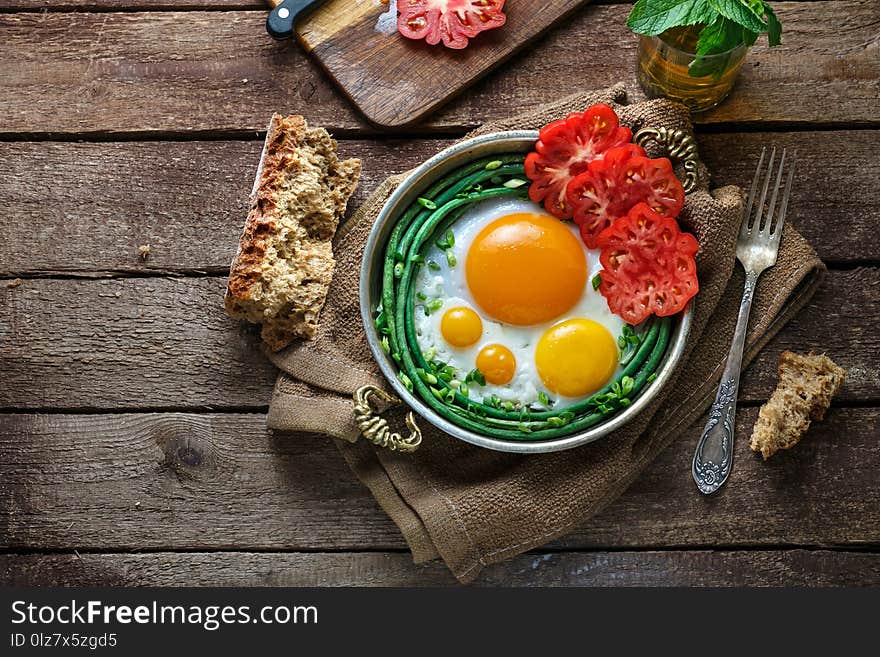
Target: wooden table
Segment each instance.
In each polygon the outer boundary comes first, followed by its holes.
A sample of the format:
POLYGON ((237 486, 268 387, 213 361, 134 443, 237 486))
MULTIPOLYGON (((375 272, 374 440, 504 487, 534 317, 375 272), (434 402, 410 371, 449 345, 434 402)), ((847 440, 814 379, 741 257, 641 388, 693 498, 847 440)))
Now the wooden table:
MULTIPOLYGON (((226 273, 239 233, 267 119, 272 111, 301 112, 339 137, 342 153, 364 159, 364 177, 353 204, 359 204, 385 175, 413 166, 477 124, 565 94, 625 79, 634 91, 635 38, 624 27, 629 4, 590 5, 424 124, 399 134, 380 134, 359 117, 309 59, 292 44, 276 44, 264 34, 265 7, 252 0, 0 0, 0 391, 0 580, 19 584, 238 585, 447 585, 455 582, 440 562, 414 566, 399 533, 323 437, 269 434, 264 419, 275 372, 259 352, 255 332, 226 317, 221 306, 226 273), (137 250, 148 243, 151 253, 144 261, 137 250)), ((798 147, 800 162, 790 213, 832 271, 815 299, 768 346, 743 377, 736 467, 725 493, 709 500, 697 495, 688 468, 699 428, 688 430, 607 510, 565 539, 485 571, 479 584, 691 585, 880 584, 880 331, 880 107, 880 0, 774 2, 785 29, 783 49, 753 48, 733 96, 721 108, 699 119, 699 146, 718 183, 747 183, 764 142, 798 147), (775 383, 775 359, 783 349, 826 351, 849 372, 846 386, 829 414, 796 449, 763 463, 746 449, 747 432, 775 383)))

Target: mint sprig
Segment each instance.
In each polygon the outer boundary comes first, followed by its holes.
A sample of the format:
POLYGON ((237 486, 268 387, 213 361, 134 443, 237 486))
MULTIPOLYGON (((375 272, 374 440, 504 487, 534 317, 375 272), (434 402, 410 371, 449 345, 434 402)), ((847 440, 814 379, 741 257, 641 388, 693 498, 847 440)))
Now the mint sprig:
POLYGON ((638 34, 653 36, 658 35, 672 27, 694 25, 700 23, 706 23, 712 20, 716 13, 706 0, 638 0, 632 10, 627 20, 627 24, 630 29, 638 34))
POLYGON ((767 33, 769 46, 780 46, 782 27, 772 8, 765 0, 637 0, 627 20, 627 24, 634 33, 650 36, 655 36, 675 27, 701 26, 694 59, 689 68, 689 75, 699 77, 711 75, 716 78, 722 75, 727 65, 726 58, 708 57, 726 52, 742 44, 748 46, 753 45, 761 33, 767 33))
POLYGON ((707 0, 710 7, 715 10, 718 14, 743 27, 754 32, 760 33, 767 30, 767 24, 762 20, 763 10, 763 2, 755 3, 759 6, 753 9, 750 3, 740 0, 707 0))

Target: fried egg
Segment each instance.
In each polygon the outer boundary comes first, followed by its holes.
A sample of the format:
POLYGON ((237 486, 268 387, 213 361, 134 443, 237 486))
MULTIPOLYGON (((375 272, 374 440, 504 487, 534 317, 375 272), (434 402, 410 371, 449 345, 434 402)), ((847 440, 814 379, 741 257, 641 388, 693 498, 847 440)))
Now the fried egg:
POLYGON ((598 251, 585 248, 576 226, 547 214, 541 206, 525 199, 495 198, 471 206, 452 226, 454 245, 447 249, 433 243, 415 279, 415 327, 421 352, 454 367, 461 382, 474 368, 482 374, 486 385, 469 382, 469 397, 478 401, 493 395, 501 400, 539 409, 549 397, 553 409, 564 408, 589 396, 607 384, 619 372, 617 339, 626 323, 610 311, 605 300, 589 283, 601 269, 598 251))

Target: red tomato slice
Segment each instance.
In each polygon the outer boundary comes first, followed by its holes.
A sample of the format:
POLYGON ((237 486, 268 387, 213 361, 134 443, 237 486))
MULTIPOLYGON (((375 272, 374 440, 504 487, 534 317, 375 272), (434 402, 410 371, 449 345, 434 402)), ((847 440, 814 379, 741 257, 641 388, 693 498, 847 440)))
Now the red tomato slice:
POLYGON ((666 158, 648 159, 639 147, 630 144, 606 151, 604 158, 590 163, 588 169, 574 178, 567 186, 566 195, 574 220, 580 227, 582 237, 588 248, 596 248, 598 234, 640 202, 645 202, 658 213, 670 217, 677 216, 684 204, 684 190, 674 173, 671 162, 666 158))
POLYGON ((586 170, 590 162, 601 157, 610 149, 628 143, 633 135, 630 129, 619 125, 618 117, 612 108, 603 104, 597 104, 590 107, 583 113, 574 113, 563 119, 552 122, 540 130, 534 151, 525 157, 525 174, 532 182, 529 191, 530 198, 536 202, 543 202, 547 211, 561 219, 569 219, 572 215, 566 200, 565 189, 573 177, 586 170))
POLYGON ((398 0, 398 31, 405 37, 416 40, 425 39, 428 44, 435 45, 441 41, 447 47, 454 49, 464 49, 468 44, 468 40, 483 31, 499 27, 505 24, 506 16, 503 12, 504 0, 398 0))
POLYGON ((607 151, 602 159, 590 164, 587 170, 575 177, 568 185, 566 191, 568 203, 574 214, 574 220, 579 226, 583 240, 589 248, 596 248, 595 237, 617 217, 625 215, 634 203, 629 189, 621 186, 618 181, 625 179, 628 167, 634 158, 644 158, 645 152, 639 145, 627 144, 607 151))
POLYGON ((603 268, 600 274, 599 290, 607 300, 610 310, 632 324, 638 324, 652 314, 667 316, 680 312, 698 291, 699 287, 694 256, 698 250, 698 243, 692 235, 681 232, 675 219, 658 214, 645 203, 639 203, 624 217, 618 219, 598 235, 597 244, 602 250, 599 258, 603 268))

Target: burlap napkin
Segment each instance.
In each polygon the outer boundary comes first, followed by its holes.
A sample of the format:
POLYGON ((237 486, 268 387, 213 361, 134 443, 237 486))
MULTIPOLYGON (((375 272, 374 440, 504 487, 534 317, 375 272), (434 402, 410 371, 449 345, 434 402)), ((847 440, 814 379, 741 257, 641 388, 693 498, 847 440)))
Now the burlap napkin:
MULTIPOLYGON (((371 356, 361 324, 358 301, 358 274, 365 240, 379 209, 403 176, 393 176, 383 182, 337 235, 334 247, 338 262, 317 338, 270 356, 281 370, 271 402, 268 425, 275 430, 318 432, 338 438, 337 445, 352 469, 402 531, 417 562, 440 556, 460 581, 472 581, 483 566, 508 558, 561 536, 593 515, 626 489, 647 464, 706 409, 714 395, 731 340, 743 284, 742 268, 734 266, 734 245, 743 205, 740 189, 731 186, 709 192, 704 170, 702 188, 689 195, 679 221, 699 239, 698 269, 701 289, 695 303, 695 315, 685 358, 662 395, 627 427, 594 443, 570 451, 541 455, 503 454, 467 445, 421 422, 424 438, 421 448, 410 456, 393 453, 354 440, 358 431, 353 423, 351 393, 364 384, 386 385, 371 356)), ((763 275, 755 296, 745 356, 746 364, 812 295, 825 268, 814 252, 791 225, 785 227, 777 265, 763 275)), ((615 105, 623 123, 636 130, 645 126, 692 129, 686 109, 663 99, 625 106, 625 91, 621 86, 573 97, 485 127, 477 132, 537 127, 598 101, 615 105)), ((401 411, 390 414, 392 425, 403 429, 401 411)))

